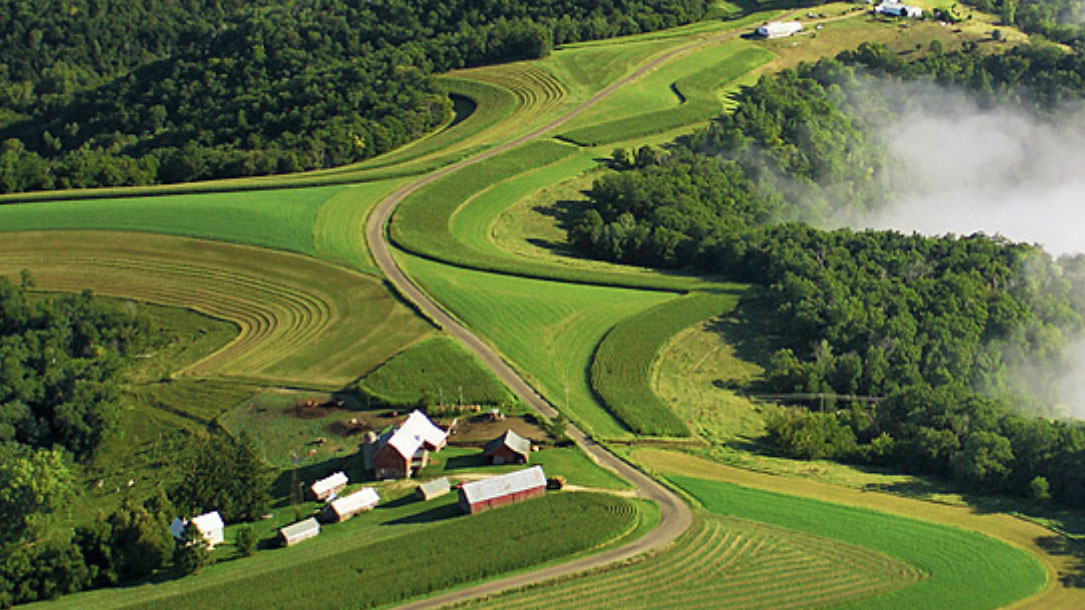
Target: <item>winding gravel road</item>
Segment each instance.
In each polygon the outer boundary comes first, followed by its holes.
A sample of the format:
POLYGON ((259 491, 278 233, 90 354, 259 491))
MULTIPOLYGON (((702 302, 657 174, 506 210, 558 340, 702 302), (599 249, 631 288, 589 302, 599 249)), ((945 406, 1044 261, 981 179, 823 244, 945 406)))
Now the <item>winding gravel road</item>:
MULTIPOLYGON (((472 157, 432 173, 395 191, 376 206, 367 223, 366 237, 376 264, 399 293, 472 351, 524 402, 546 417, 553 418, 558 412, 543 398, 486 343, 450 315, 418 287, 400 268, 391 253, 387 235, 387 225, 395 207, 411 194, 441 178, 466 168, 552 131, 624 86, 672 59, 700 47, 737 37, 739 31, 732 31, 675 48, 650 60, 630 75, 612 84, 560 117, 545 125, 472 157)), ((569 425, 568 435, 596 462, 616 472, 634 485, 638 496, 655 502, 661 510, 661 521, 654 530, 632 542, 599 554, 489 582, 411 603, 401 607, 412 610, 437 607, 582 571, 625 559, 662 546, 674 540, 690 526, 692 517, 689 507, 671 491, 611 453, 576 427, 569 425)))

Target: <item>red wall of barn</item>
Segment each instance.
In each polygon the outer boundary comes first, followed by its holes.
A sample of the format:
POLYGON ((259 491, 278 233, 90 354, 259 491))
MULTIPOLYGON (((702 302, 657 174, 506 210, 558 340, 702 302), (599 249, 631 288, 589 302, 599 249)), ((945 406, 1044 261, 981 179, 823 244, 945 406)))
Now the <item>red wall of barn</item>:
POLYGON ((505 446, 502 446, 494 450, 495 451, 490 455, 493 457, 501 456, 504 460, 505 464, 525 463, 524 457, 505 446))
POLYGON ((399 454, 395 449, 388 445, 384 445, 373 457, 373 467, 379 478, 382 470, 394 472, 394 476, 401 477, 407 477, 409 473, 409 462, 399 454))
POLYGON ((494 498, 487 501, 478 502, 471 504, 469 512, 473 514, 501 506, 525 500, 545 494, 545 486, 538 487, 494 498))

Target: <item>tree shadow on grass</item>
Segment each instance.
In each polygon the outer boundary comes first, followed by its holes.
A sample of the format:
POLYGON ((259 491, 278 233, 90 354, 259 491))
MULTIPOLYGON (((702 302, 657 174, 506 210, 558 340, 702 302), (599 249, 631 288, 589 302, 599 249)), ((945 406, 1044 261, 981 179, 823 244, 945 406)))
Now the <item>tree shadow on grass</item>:
POLYGON ((1036 543, 1048 553, 1057 556, 1068 556, 1072 558, 1072 567, 1068 570, 1060 570, 1058 577, 1061 584, 1066 587, 1081 589, 1085 588, 1085 540, 1072 538, 1062 535, 1054 535, 1037 538, 1036 543))
POLYGON ((464 515, 457 503, 452 503, 439 506, 417 513, 385 522, 384 525, 418 524, 429 523, 453 518, 464 515))

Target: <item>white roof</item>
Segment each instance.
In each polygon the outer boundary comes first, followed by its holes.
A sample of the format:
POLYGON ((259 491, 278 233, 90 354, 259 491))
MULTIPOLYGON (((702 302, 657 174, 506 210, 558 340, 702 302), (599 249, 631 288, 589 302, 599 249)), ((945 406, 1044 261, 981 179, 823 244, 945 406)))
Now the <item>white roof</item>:
POLYGON ((379 495, 375 489, 371 487, 365 487, 360 490, 349 495, 341 497, 329 503, 334 511, 340 516, 352 514, 366 508, 371 508, 379 502, 379 495))
POLYGON ((341 470, 329 476, 314 482, 311 487, 314 494, 321 496, 326 494, 338 487, 345 486, 348 482, 347 476, 341 470))
POLYGON ((392 446, 404 457, 412 457, 425 442, 435 447, 441 447, 445 442, 447 434, 435 425, 419 409, 411 412, 407 418, 388 438, 387 443, 392 446))
POLYGON ((461 487, 467 501, 472 504, 539 487, 546 487, 546 478, 541 466, 534 466, 529 468, 477 481, 466 483, 461 487))
POLYGON ((315 518, 309 518, 284 527, 280 529, 281 534, 287 538, 291 538, 304 535, 314 531, 318 533, 320 529, 320 525, 315 518))
POLYGON ((222 530, 224 527, 224 523, 220 515, 217 511, 212 511, 192 518, 191 522, 201 534, 206 534, 215 530, 222 530))
POLYGON ((797 21, 791 21, 787 22, 769 22, 757 29, 763 35, 786 33, 794 33, 802 30, 803 26, 797 21))

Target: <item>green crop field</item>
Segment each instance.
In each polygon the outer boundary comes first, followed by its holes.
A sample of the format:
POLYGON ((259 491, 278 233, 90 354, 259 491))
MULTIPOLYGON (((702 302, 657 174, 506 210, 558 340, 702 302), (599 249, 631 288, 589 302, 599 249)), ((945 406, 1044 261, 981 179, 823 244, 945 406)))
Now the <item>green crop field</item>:
POLYGON ((603 493, 560 493, 476 515, 460 516, 453 496, 424 505, 428 510, 413 512, 379 526, 382 508, 342 524, 328 526, 324 534, 297 547, 258 553, 251 558, 221 563, 182 580, 76 594, 49 603, 49 608, 202 608, 221 607, 310 608, 316 600, 335 607, 372 607, 395 602, 432 591, 540 563, 602 544, 632 531, 638 525, 639 511, 627 500, 603 493), (410 526, 406 534, 389 537, 405 525, 410 526))
POLYGON ((474 329, 490 339, 536 386, 556 406, 588 431, 603 438, 628 437, 630 433, 593 397, 587 374, 595 348, 610 327, 626 317, 674 297, 666 293, 570 284, 497 275, 453 267, 414 257, 404 257, 405 267, 441 302, 474 329))
POLYGON ((1046 583, 1045 571, 1038 561, 1023 551, 979 533, 854 507, 790 496, 709 480, 676 476, 670 478, 712 512, 768 523, 874 550, 906 562, 923 573, 926 577, 913 585, 884 594, 866 604, 854 604, 855 607, 902 608, 996 608, 1039 592, 1046 583))
POLYGON ((623 320, 612 328, 600 344, 591 366, 591 385, 605 403, 630 429, 639 434, 666 436, 689 436, 690 432, 684 421, 652 391, 650 382, 652 366, 661 350, 669 339, 690 325, 730 310, 739 302, 736 293, 693 293, 686 296, 668 301, 623 320))
POLYGON ((26 267, 36 276, 39 289, 73 291, 89 288, 101 294, 187 308, 233 322, 240 330, 240 335, 223 349, 185 369, 184 374, 201 377, 220 376, 299 384, 306 386, 339 388, 365 374, 410 343, 430 331, 429 325, 391 296, 377 279, 300 255, 214 242, 140 233, 50 231, 11 233, 0 244, 0 273, 11 276, 26 267))
MULTIPOLYGON (((586 126, 568 129, 561 134, 562 138, 579 144, 595 146, 617 142, 659 133, 709 119, 719 114, 723 106, 716 92, 721 87, 736 80, 776 57, 773 53, 744 42, 731 42, 721 47, 711 47, 691 57, 697 59, 710 52, 716 56, 707 59, 713 62, 695 73, 679 77, 667 89, 670 94, 677 97, 680 104, 672 108, 651 109, 661 105, 662 92, 642 100, 626 100, 612 99, 599 107, 625 108, 644 111, 635 115, 622 117, 626 112, 603 113, 593 120, 607 119, 596 124, 589 123, 591 117, 575 122, 586 126)), ((677 65, 675 73, 665 69, 653 74, 670 76, 677 73, 677 65)))
POLYGON ((529 609, 566 608, 773 608, 830 606, 862 599, 914 583, 924 576, 909 565, 864 548, 746 520, 698 512, 691 528, 665 550, 626 564, 607 567, 584 576, 503 595, 478 603, 477 607, 529 609))
POLYGON ((411 346, 361 379, 358 385, 359 390, 375 399, 377 403, 398 406, 413 406, 443 398, 448 402, 457 401, 461 404, 497 404, 510 399, 511 395, 494 375, 479 362, 473 354, 449 337, 439 336, 411 346))

